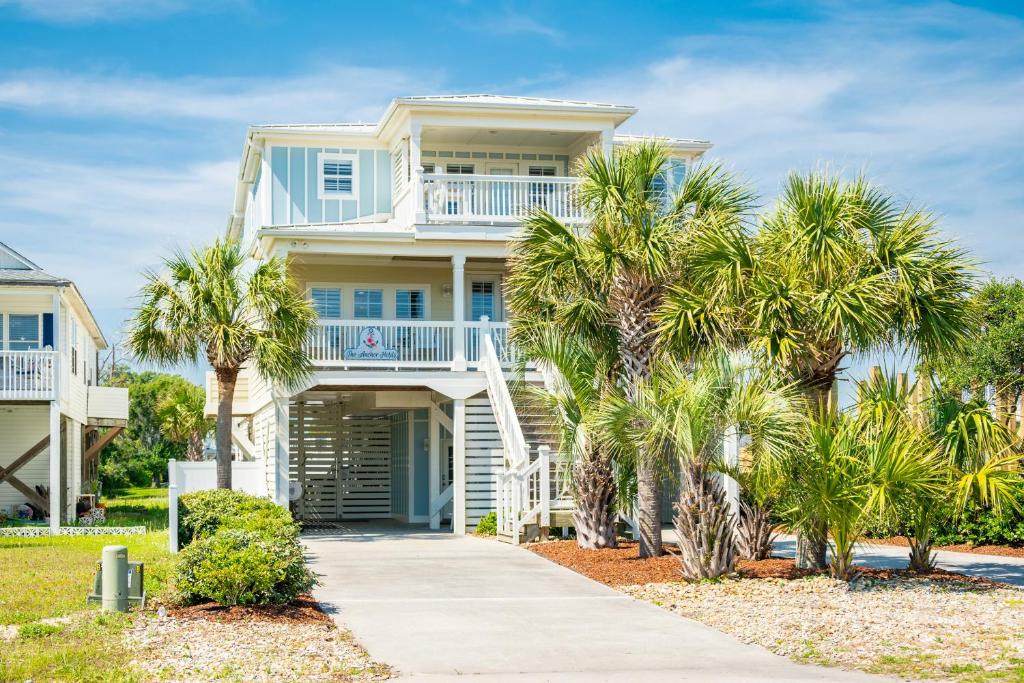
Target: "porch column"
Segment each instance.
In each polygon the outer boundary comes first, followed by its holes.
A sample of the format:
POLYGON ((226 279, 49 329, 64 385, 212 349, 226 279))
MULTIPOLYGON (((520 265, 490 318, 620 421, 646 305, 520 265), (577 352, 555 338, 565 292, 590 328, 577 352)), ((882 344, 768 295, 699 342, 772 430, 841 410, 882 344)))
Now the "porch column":
POLYGON ((424 201, 424 195, 422 175, 423 175, 421 145, 422 126, 418 123, 412 123, 409 141, 409 159, 412 190, 414 194, 413 200, 414 214, 414 223, 419 224, 426 222, 426 215, 424 201))
POLYGON ((63 514, 61 507, 63 479, 61 469, 60 399, 61 391, 60 380, 64 371, 63 352, 64 348, 61 335, 60 320, 61 308, 60 289, 52 295, 53 321, 53 347, 57 352, 52 371, 53 397, 50 403, 49 428, 50 435, 49 450, 49 524, 51 531, 55 532, 59 529, 63 514))
POLYGON ((61 457, 60 401, 55 400, 50 402, 50 413, 49 430, 50 434, 49 453, 49 524, 51 531, 55 532, 59 529, 64 512, 61 505, 62 491, 64 480, 62 476, 61 457))
MULTIPOLYGON (((726 428, 723 441, 723 458, 726 466, 739 468, 739 431, 737 425, 732 425, 726 428)), ((735 517, 739 520, 739 484, 733 477, 722 474, 727 501, 735 517)))
POLYGON ((612 155, 614 144, 614 137, 615 131, 614 127, 609 127, 601 131, 601 145, 604 156, 609 157, 612 155))
POLYGON ((456 535, 464 535, 466 531, 466 439, 465 435, 466 419, 465 399, 458 398, 454 400, 453 423, 453 468, 454 472, 453 483, 453 530, 456 535))
MULTIPOLYGON (((440 421, 437 416, 438 408, 432 405, 429 412, 429 507, 441 494, 440 478, 441 471, 440 456, 440 421)), ((429 524, 431 529, 440 529, 441 512, 439 511, 430 517, 429 524)))
POLYGON ((289 508, 289 460, 290 456, 289 413, 289 396, 278 396, 274 399, 275 415, 275 437, 273 470, 274 474, 273 478, 275 490, 268 492, 277 503, 285 508, 289 508))
POLYGON ((465 255, 452 255, 452 261, 453 267, 452 298, 454 327, 453 332, 453 358, 452 367, 453 371, 464 371, 467 367, 465 352, 465 295, 464 288, 465 280, 464 271, 466 259, 465 255))

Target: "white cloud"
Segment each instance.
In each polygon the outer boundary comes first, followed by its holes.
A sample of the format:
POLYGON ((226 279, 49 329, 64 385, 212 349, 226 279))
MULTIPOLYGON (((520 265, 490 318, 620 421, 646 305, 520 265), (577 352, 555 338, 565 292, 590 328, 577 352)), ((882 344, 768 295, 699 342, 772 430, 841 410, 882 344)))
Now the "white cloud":
POLYGON ((913 8, 852 10, 849 5, 833 6, 818 22, 807 25, 737 25, 722 34, 692 38, 678 45, 673 56, 639 69, 601 74, 573 85, 571 95, 597 100, 630 102, 641 110, 626 127, 636 132, 712 139, 716 146, 711 155, 725 160, 753 179, 768 199, 777 191, 778 183, 790 169, 804 170, 826 161, 853 173, 863 169, 880 183, 939 212, 945 232, 959 238, 997 274, 1020 273, 1024 265, 1024 197, 1020 181, 1024 174, 1024 80, 1018 68, 1024 56, 1024 22, 937 2, 913 8))
POLYGON ((162 79, 150 77, 127 77, 27 70, 0 77, 0 107, 45 115, 81 118, 110 117, 164 124, 181 121, 219 121, 236 123, 303 122, 327 122, 357 120, 375 121, 388 101, 395 96, 429 90, 440 80, 436 74, 424 73, 413 75, 390 69, 347 67, 315 72, 294 77, 260 78, 194 78, 162 79))
POLYGON ((0 6, 15 6, 23 15, 33 19, 56 23, 109 22, 127 19, 150 18, 165 16, 183 11, 194 3, 187 0, 0 0, 0 6))

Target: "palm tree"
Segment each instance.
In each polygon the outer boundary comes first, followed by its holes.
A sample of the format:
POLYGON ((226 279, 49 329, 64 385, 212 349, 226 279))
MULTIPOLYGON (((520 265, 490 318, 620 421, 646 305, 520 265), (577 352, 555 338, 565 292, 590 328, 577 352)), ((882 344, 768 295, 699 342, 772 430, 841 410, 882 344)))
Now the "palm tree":
POLYGON ((825 543, 831 535, 831 572, 836 578, 849 579, 853 576, 853 551, 872 519, 896 516, 907 501, 934 497, 941 489, 941 478, 938 467, 939 457, 928 441, 913 425, 901 420, 886 419, 866 425, 849 415, 825 410, 811 420, 806 448, 796 450, 790 465, 791 477, 788 494, 788 507, 783 509, 783 515, 790 524, 802 530, 812 541, 825 543))
POLYGON ((919 406, 911 398, 917 393, 914 386, 906 386, 888 375, 880 374, 860 384, 858 420, 869 427, 896 420, 916 431, 935 455, 927 460, 939 485, 916 490, 905 496, 903 506, 909 517, 910 568, 924 572, 934 566, 931 534, 934 523, 942 513, 951 513, 954 520, 959 519, 971 501, 998 510, 1007 505, 1018 506, 1022 480, 1019 464, 1022 457, 1013 450, 1014 438, 1007 426, 992 412, 984 401, 976 398, 965 400, 936 386, 919 406))
POLYGON ((243 269, 246 259, 244 251, 237 241, 217 240, 211 247, 186 253, 179 252, 164 261, 165 272, 149 272, 140 294, 141 302, 129 324, 128 345, 138 359, 166 365, 197 361, 203 352, 216 373, 218 389, 217 434, 217 484, 219 488, 231 488, 231 422, 233 397, 238 374, 243 365, 250 363, 267 380, 289 386, 297 385, 310 375, 310 363, 303 348, 315 317, 314 309, 298 290, 288 274, 285 260, 276 257, 263 261, 246 274, 243 269))
MULTIPOLYGON (((689 265, 693 234, 706 224, 732 224, 740 222, 752 203, 752 194, 718 166, 707 166, 691 171, 676 192, 666 186, 670 162, 663 147, 647 142, 617 149, 609 157, 597 150, 590 152, 577 171, 582 178, 578 197, 593 217, 585 227, 568 226, 544 211, 537 211, 524 222, 522 237, 513 245, 507 295, 513 315, 542 313, 552 324, 587 341, 602 353, 609 350, 614 356, 612 371, 628 402, 636 400, 641 385, 650 379, 654 364, 669 347, 659 335, 659 310, 667 294, 676 289, 692 291, 689 277, 697 271, 689 265)), ((646 457, 638 459, 636 474, 641 558, 661 554, 660 474, 646 457)), ((672 349, 685 354, 702 341, 706 326, 698 324, 685 335, 677 334, 673 341, 685 341, 691 347, 672 349)))
POLYGON ((750 272, 748 309, 752 347, 770 361, 788 368, 818 404, 826 404, 845 356, 897 346, 929 358, 962 346, 971 328, 971 307, 967 304, 974 283, 964 251, 939 238, 933 216, 908 206, 861 177, 847 183, 824 171, 805 175, 791 174, 776 207, 764 219, 753 246, 754 264, 750 272))
POLYGON ((650 379, 642 381, 632 399, 623 394, 606 397, 599 414, 600 432, 620 459, 652 459, 649 467, 659 473, 667 472, 672 461, 678 462, 681 480, 681 496, 675 507, 675 524, 679 542, 683 577, 689 580, 713 578, 734 570, 736 519, 726 499, 719 472, 723 469, 721 453, 723 434, 733 425, 750 437, 749 451, 755 458, 782 462, 798 441, 803 418, 792 390, 760 374, 720 350, 700 355, 693 366, 667 359, 658 363, 650 379))
POLYGON ((205 436, 215 427, 215 421, 205 415, 205 405, 206 399, 204 390, 198 386, 183 382, 173 386, 157 406, 157 416, 160 423, 160 429, 164 436, 173 441, 186 444, 186 458, 191 461, 199 461, 203 459, 205 436))
POLYGON ((523 389, 551 415, 559 433, 559 452, 566 466, 562 471, 567 475, 574 499, 573 518, 579 547, 589 549, 617 547, 614 520, 617 491, 615 466, 608 449, 602 447, 594 430, 593 417, 603 394, 612 389, 607 362, 579 338, 562 334, 552 325, 541 323, 531 325, 520 319, 514 330, 515 343, 523 356, 537 362, 553 380, 553 386, 538 387, 527 384, 523 389))

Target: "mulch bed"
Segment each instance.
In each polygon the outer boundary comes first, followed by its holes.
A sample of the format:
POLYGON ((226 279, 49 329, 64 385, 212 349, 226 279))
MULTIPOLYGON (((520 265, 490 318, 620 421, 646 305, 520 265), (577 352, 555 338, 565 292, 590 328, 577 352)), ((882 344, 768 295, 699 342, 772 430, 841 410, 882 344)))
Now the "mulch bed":
MULTIPOLYGON (((1016 547, 997 545, 984 545, 954 544, 956 545, 934 546, 934 550, 941 550, 955 552, 1019 558, 1024 558, 1024 547, 1016 547)), ((871 538, 863 540, 865 544, 872 544, 905 547, 909 547, 909 543, 906 538, 900 536, 883 538, 871 538)))
POLYGON ((290 603, 281 605, 223 607, 213 602, 184 607, 168 607, 168 615, 184 620, 200 620, 227 623, 242 621, 259 621, 263 622, 303 624, 322 623, 333 624, 332 619, 321 610, 318 603, 309 595, 302 595, 290 603))
MULTIPOLYGON (((666 554, 660 557, 642 559, 638 558, 637 542, 622 540, 616 549, 588 550, 579 548, 575 541, 562 540, 531 544, 527 546, 532 552, 611 587, 680 581, 679 564, 674 545, 665 544, 666 554)), ((826 575, 827 571, 798 569, 792 559, 773 558, 762 561, 738 560, 736 567, 739 578, 765 579, 770 578, 790 580, 816 575, 826 575)), ((924 573, 912 572, 908 570, 889 570, 857 567, 862 576, 880 580, 899 578, 916 578, 997 586, 1002 584, 980 577, 971 577, 939 569, 924 573)))

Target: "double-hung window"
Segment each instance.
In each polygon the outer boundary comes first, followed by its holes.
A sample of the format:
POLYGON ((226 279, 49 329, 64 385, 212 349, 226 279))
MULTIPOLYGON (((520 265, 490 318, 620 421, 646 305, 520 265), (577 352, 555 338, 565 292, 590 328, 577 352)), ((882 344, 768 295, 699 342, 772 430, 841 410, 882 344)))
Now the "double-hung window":
MULTIPOLYGON (((475 198, 474 194, 475 190, 473 181, 460 181, 456 183, 449 183, 449 188, 447 202, 447 215, 454 216, 474 213, 475 198)), ((464 175, 474 174, 475 168, 473 164, 455 163, 446 164, 445 170, 447 174, 464 175)))
POLYGON ((37 314, 8 314, 8 348, 15 351, 36 350, 41 348, 41 316, 37 314))
POLYGON ((357 288, 354 292, 354 317, 358 319, 383 319, 383 290, 379 289, 369 289, 357 288))
MULTIPOLYGON (((549 197, 554 193, 555 187, 553 183, 532 181, 530 183, 530 199, 531 205, 549 210, 549 197)), ((556 176, 556 168, 553 166, 528 166, 528 175, 533 178, 552 177, 556 176)))
POLYGON ((404 320, 422 320, 426 318, 425 301, 425 292, 421 289, 398 289, 396 292, 395 302, 396 306, 395 310, 397 319, 404 320))
POLYGON ((312 303, 319 317, 325 319, 337 319, 341 318, 341 292, 340 288, 332 287, 313 287, 311 290, 311 297, 312 303))
POLYGON ((355 199, 358 195, 358 156, 354 154, 320 153, 318 157, 319 173, 319 199, 355 199))

